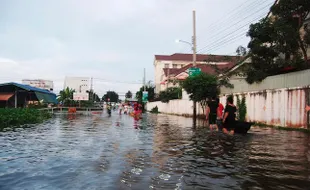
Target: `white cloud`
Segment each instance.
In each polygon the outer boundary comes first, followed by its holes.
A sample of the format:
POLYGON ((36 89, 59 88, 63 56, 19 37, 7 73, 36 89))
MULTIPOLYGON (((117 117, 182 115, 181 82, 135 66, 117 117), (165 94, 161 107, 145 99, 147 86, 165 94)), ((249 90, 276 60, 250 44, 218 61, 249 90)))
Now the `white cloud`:
MULTIPOLYGON (((153 64, 154 54, 171 54, 185 49, 190 51, 186 44, 177 44, 173 41, 177 38, 190 41, 192 34, 192 10, 196 9, 197 19, 198 46, 205 46, 205 41, 218 32, 218 28, 225 28, 225 24, 216 22, 221 18, 230 14, 228 11, 241 4, 244 0, 233 1, 229 0, 155 0, 61 0, 46 1, 36 0, 18 0, 14 1, 8 0, 2 0, 0 8, 0 58, 0 82, 20 80, 24 78, 36 78, 51 79, 55 81, 56 89, 62 89, 65 76, 86 76, 107 79, 111 81, 138 81, 142 79, 143 68, 147 69, 147 80, 153 80, 153 64), (213 23, 217 23, 212 28, 207 28, 213 23)), ((120 92, 130 90, 135 91, 139 89, 139 85, 119 83, 98 83, 94 84, 97 91, 115 90, 120 92)), ((246 39, 232 44, 223 48, 219 52, 232 53, 239 43, 246 43, 246 39)), ((238 20, 237 17, 230 20, 238 20)))

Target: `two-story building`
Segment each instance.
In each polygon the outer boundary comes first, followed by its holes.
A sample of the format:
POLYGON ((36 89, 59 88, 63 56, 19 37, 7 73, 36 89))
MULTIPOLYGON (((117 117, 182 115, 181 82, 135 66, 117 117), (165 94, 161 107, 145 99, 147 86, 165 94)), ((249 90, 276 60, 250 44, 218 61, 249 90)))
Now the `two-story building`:
MULTIPOLYGON (((154 65, 155 71, 155 92, 158 93, 164 90, 168 87, 175 86, 171 83, 166 83, 168 78, 171 79, 171 77, 179 79, 184 79, 188 77, 188 69, 193 66, 193 54, 188 54, 176 53, 171 55, 155 55, 154 65)), ((232 68, 240 58, 239 56, 214 55, 203 54, 196 54, 196 60, 197 67, 201 69, 201 71, 207 73, 211 74, 215 74, 214 67, 211 65, 216 65, 222 68, 232 68)))

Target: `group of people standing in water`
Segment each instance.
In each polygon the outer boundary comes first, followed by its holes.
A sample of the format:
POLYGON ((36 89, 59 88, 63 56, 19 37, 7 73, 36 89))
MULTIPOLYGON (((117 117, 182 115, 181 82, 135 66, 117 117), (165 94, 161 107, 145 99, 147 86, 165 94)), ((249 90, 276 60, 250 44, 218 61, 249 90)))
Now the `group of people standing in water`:
POLYGON ((226 105, 225 107, 220 103, 219 98, 213 97, 208 102, 208 104, 206 110, 206 120, 209 121, 210 129, 214 129, 217 130, 222 129, 224 133, 227 133, 234 134, 234 129, 236 122, 236 113, 237 109, 235 105, 233 103, 233 98, 234 97, 230 96, 227 99, 226 105))
POLYGON ((112 109, 117 109, 117 107, 118 107, 119 113, 120 115, 123 114, 132 116, 136 118, 140 118, 140 117, 142 113, 142 105, 138 103, 126 104, 122 104, 118 106, 116 107, 117 106, 112 106, 111 103, 108 103, 107 106, 107 112, 110 116, 111 114, 112 109))

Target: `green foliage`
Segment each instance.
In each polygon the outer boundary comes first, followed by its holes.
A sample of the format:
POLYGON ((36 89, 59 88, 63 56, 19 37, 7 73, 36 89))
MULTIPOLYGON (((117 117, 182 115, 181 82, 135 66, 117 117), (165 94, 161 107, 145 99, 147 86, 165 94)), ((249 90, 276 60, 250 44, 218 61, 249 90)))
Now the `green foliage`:
POLYGON ((125 95, 126 98, 132 98, 132 92, 130 91, 128 91, 125 95))
POLYGON ((152 108, 150 112, 151 113, 157 114, 161 112, 158 111, 158 107, 156 106, 152 108))
POLYGON ((0 129, 11 126, 17 126, 27 124, 31 124, 40 123, 47 119, 51 118, 51 114, 50 114, 46 111, 41 111, 37 109, 34 109, 27 108, 23 109, 0 109, 0 129))
MULTIPOLYGON (((145 88, 148 93, 148 101, 153 101, 155 97, 155 87, 151 85, 147 85, 146 87, 145 85, 145 88)), ((144 86, 143 85, 137 93, 136 91, 136 98, 140 104, 144 103, 142 101, 142 94, 144 90, 144 86)))
POLYGON ((59 102, 62 102, 64 106, 68 106, 74 102, 73 99, 73 92, 74 94, 75 90, 71 89, 67 87, 67 88, 61 91, 60 92, 59 96, 57 97, 59 102))
POLYGON ((211 97, 216 96, 219 94, 219 86, 218 81, 216 76, 210 75, 203 73, 200 74, 196 76, 190 77, 189 77, 184 81, 183 81, 181 85, 186 91, 188 93, 191 100, 199 102, 206 100, 206 99, 211 97))
POLYGON ((178 87, 171 87, 167 89, 168 90, 162 91, 160 92, 159 95, 158 99, 162 102, 167 103, 171 100, 175 99, 179 99, 182 98, 182 88, 178 87))
POLYGON ((245 56, 247 53, 247 51, 245 47, 241 46, 239 46, 236 50, 237 55, 240 56, 245 56))
POLYGON ((88 92, 89 96, 89 101, 94 102, 100 102, 100 99, 98 95, 92 90, 91 90, 88 92))
POLYGON ((271 8, 273 16, 261 20, 257 23, 251 25, 247 35, 252 38, 248 45, 252 62, 251 67, 248 67, 245 71, 247 82, 251 84, 255 82, 260 82, 270 75, 279 74, 281 70, 287 67, 291 67, 300 70, 306 68, 307 54, 306 50, 307 44, 307 40, 302 40, 300 30, 306 17, 310 11, 310 0, 281 0, 271 8), (301 16, 298 18, 294 17, 297 15, 301 16))
POLYGON ((242 96, 242 97, 241 101, 238 95, 237 98, 237 104, 238 112, 237 117, 239 121, 245 121, 246 119, 247 109, 246 104, 246 100, 245 96, 242 96))
POLYGON ((108 102, 108 101, 110 98, 110 102, 118 102, 119 101, 119 97, 117 93, 113 91, 108 91, 102 98, 102 100, 108 102))

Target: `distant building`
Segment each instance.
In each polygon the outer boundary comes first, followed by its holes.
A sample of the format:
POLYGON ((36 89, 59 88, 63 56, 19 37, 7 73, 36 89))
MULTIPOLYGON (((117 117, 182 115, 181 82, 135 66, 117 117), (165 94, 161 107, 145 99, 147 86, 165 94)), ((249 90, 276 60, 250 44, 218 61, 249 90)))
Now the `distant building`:
POLYGON ((64 84, 64 88, 70 87, 68 88, 73 89, 74 89, 76 93, 88 93, 86 92, 90 90, 90 78, 88 77, 66 77, 65 80, 64 84))
POLYGON ((54 88, 53 81, 40 79, 23 79, 22 82, 22 84, 28 85, 34 87, 47 90, 52 91, 53 91, 54 88))

